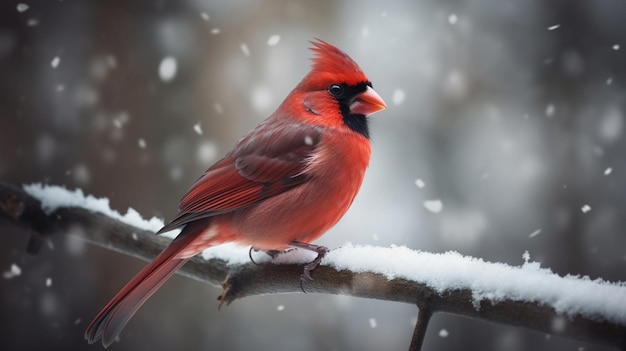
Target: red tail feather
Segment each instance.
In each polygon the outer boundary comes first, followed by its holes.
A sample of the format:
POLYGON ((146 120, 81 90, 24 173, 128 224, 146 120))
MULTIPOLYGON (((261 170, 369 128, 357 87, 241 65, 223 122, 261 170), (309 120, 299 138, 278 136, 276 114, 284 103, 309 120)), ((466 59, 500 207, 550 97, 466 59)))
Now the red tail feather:
POLYGON ((187 262, 190 258, 178 258, 179 253, 204 230, 208 227, 208 220, 200 220, 186 226, 178 237, 148 265, 137 274, 101 311, 92 321, 85 332, 85 338, 91 344, 102 338, 102 343, 106 347, 113 343, 129 320, 146 301, 151 296, 180 268, 187 262))

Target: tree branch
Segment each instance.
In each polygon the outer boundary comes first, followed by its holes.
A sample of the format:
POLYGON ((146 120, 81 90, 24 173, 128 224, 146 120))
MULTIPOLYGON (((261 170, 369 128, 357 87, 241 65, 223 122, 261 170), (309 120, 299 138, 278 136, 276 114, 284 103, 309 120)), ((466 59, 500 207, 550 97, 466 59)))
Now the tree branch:
MULTIPOLYGON (((418 322, 411 344, 411 349, 419 350, 423 342, 430 317, 433 313, 442 312, 508 325, 527 328, 541 332, 626 349, 626 325, 607 320, 557 314, 552 307, 534 303, 509 300, 497 302, 481 301, 479 309, 474 307, 471 291, 466 289, 452 290, 440 294, 423 282, 400 279, 389 280, 381 274, 369 273, 357 273, 346 270, 338 271, 331 267, 320 265, 314 272, 315 281, 305 282, 304 288, 310 293, 337 294, 408 303, 420 307, 418 322), (557 319, 566 325, 557 328, 553 327, 557 319)), ((69 229, 79 226, 83 229, 81 237, 91 243, 148 261, 156 256, 171 240, 156 236, 152 233, 126 224, 101 214, 77 207, 60 208, 48 215, 44 212, 39 201, 17 187, 0 182, 0 217, 28 230, 32 234, 27 250, 35 254, 47 236, 60 232, 77 232, 69 229)), ((220 259, 206 260, 200 257, 195 257, 180 270, 183 275, 215 285, 223 284, 224 291, 220 298, 222 303, 228 304, 237 299, 255 295, 282 293, 301 293, 300 276, 303 268, 298 265, 255 264, 231 265, 220 259)))

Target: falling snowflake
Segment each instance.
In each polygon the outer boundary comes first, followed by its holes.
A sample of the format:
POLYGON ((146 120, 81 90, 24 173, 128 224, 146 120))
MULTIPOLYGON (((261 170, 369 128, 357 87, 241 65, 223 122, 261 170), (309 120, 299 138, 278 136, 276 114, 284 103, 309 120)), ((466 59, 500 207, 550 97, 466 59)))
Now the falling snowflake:
POLYGON ((610 175, 612 172, 612 168, 610 167, 606 169, 605 168, 604 175, 606 176, 610 175))
POLYGON ((279 43, 281 39, 280 35, 273 35, 268 39, 267 44, 270 46, 275 46, 279 43))
POLYGON ((218 156, 218 149, 215 143, 207 141, 200 144, 198 147, 196 154, 198 162, 202 164, 208 164, 214 161, 218 156))
POLYGON ((583 213, 587 213, 587 212, 591 211, 591 207, 588 205, 586 204, 582 206, 581 210, 583 213))
POLYGON ((57 56, 56 58, 55 56, 51 62, 51 67, 55 69, 59 66, 60 62, 60 58, 57 56))
POLYGON ((548 30, 551 31, 558 29, 560 26, 560 24, 558 24, 548 27, 548 30))
POLYGON ((201 15, 202 19, 206 21, 210 21, 208 20, 210 19, 208 14, 206 12, 202 12, 201 15))
POLYGON ((202 135, 203 133, 200 123, 196 123, 198 124, 195 124, 193 128, 195 132, 199 135, 202 135))
POLYGON ((443 210, 443 205, 441 201, 437 199, 435 200, 428 200, 423 203, 424 207, 429 211, 433 213, 439 213, 443 210))
POLYGON ((445 329, 441 329, 438 334, 441 338, 445 338, 449 336, 449 332, 445 329))
POLYGON ((531 233, 530 233, 528 237, 531 238, 535 237, 541 233, 541 229, 538 229, 536 230, 531 233))
POLYGON ((418 179, 415 181, 415 185, 419 188, 423 188, 425 186, 425 182, 421 179, 418 179))
POLYGON ((376 328, 377 326, 377 322, 375 318, 370 318, 369 320, 369 324, 371 328, 376 328))
POLYGON ((555 113, 555 111, 556 109, 554 104, 551 103, 546 106, 545 113, 547 117, 552 117, 555 113))
POLYGON ((21 13, 27 11, 29 8, 28 4, 20 3, 17 6, 17 11, 21 13))
POLYGON ((6 279, 10 279, 21 275, 21 270, 19 266, 16 265, 18 264, 13 263, 10 268, 10 270, 3 272, 3 278, 6 279))
POLYGON ((250 56, 250 52, 248 46, 244 43, 243 42, 240 46, 240 48, 243 53, 246 57, 248 57, 250 56))
POLYGON ((400 89, 396 89, 393 93, 392 100, 395 106, 396 105, 400 105, 404 102, 405 98, 405 94, 403 90, 400 89))
POLYGON ((175 58, 169 56, 162 59, 159 66, 159 71, 158 69, 160 79, 164 82, 168 82, 172 81, 175 77, 177 72, 177 62, 175 58))
POLYGON ((457 15, 453 13, 448 16, 448 22, 452 25, 456 24, 458 20, 458 19, 457 15))

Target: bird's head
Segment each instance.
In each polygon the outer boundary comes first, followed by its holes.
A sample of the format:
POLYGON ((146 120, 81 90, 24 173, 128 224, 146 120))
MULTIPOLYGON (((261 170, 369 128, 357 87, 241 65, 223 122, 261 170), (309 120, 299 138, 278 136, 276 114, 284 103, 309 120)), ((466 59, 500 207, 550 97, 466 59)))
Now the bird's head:
POLYGON ((369 132, 366 118, 371 115, 386 108, 386 104, 379 95, 375 92, 369 79, 361 69, 345 52, 322 40, 318 39, 311 42, 311 49, 314 53, 312 69, 297 86, 290 96, 294 99, 289 102, 292 108, 302 109, 304 113, 302 118, 320 125, 334 127, 346 125, 352 130, 369 138, 369 132), (292 105, 294 103, 300 106, 292 105))

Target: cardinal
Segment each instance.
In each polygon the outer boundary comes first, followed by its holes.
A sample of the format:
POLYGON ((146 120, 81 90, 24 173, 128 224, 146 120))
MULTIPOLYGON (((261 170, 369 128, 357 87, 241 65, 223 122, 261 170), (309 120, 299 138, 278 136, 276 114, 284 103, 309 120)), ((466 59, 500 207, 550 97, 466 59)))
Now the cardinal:
POLYGON ((370 81, 358 65, 343 51, 322 40, 317 39, 311 42, 314 55, 312 69, 289 94, 275 112, 237 142, 231 151, 207 170, 191 187, 181 200, 177 216, 156 234, 183 227, 181 233, 150 263, 119 291, 91 322, 85 332, 86 341, 93 343, 101 339, 105 348, 113 343, 127 323, 145 301, 193 256, 210 247, 231 242, 270 252, 296 248, 317 252, 316 260, 304 265, 302 279, 312 279, 311 273, 319 264, 328 249, 312 243, 337 223, 351 205, 361 185, 371 154, 368 116, 387 108, 385 102, 373 89, 370 81))

